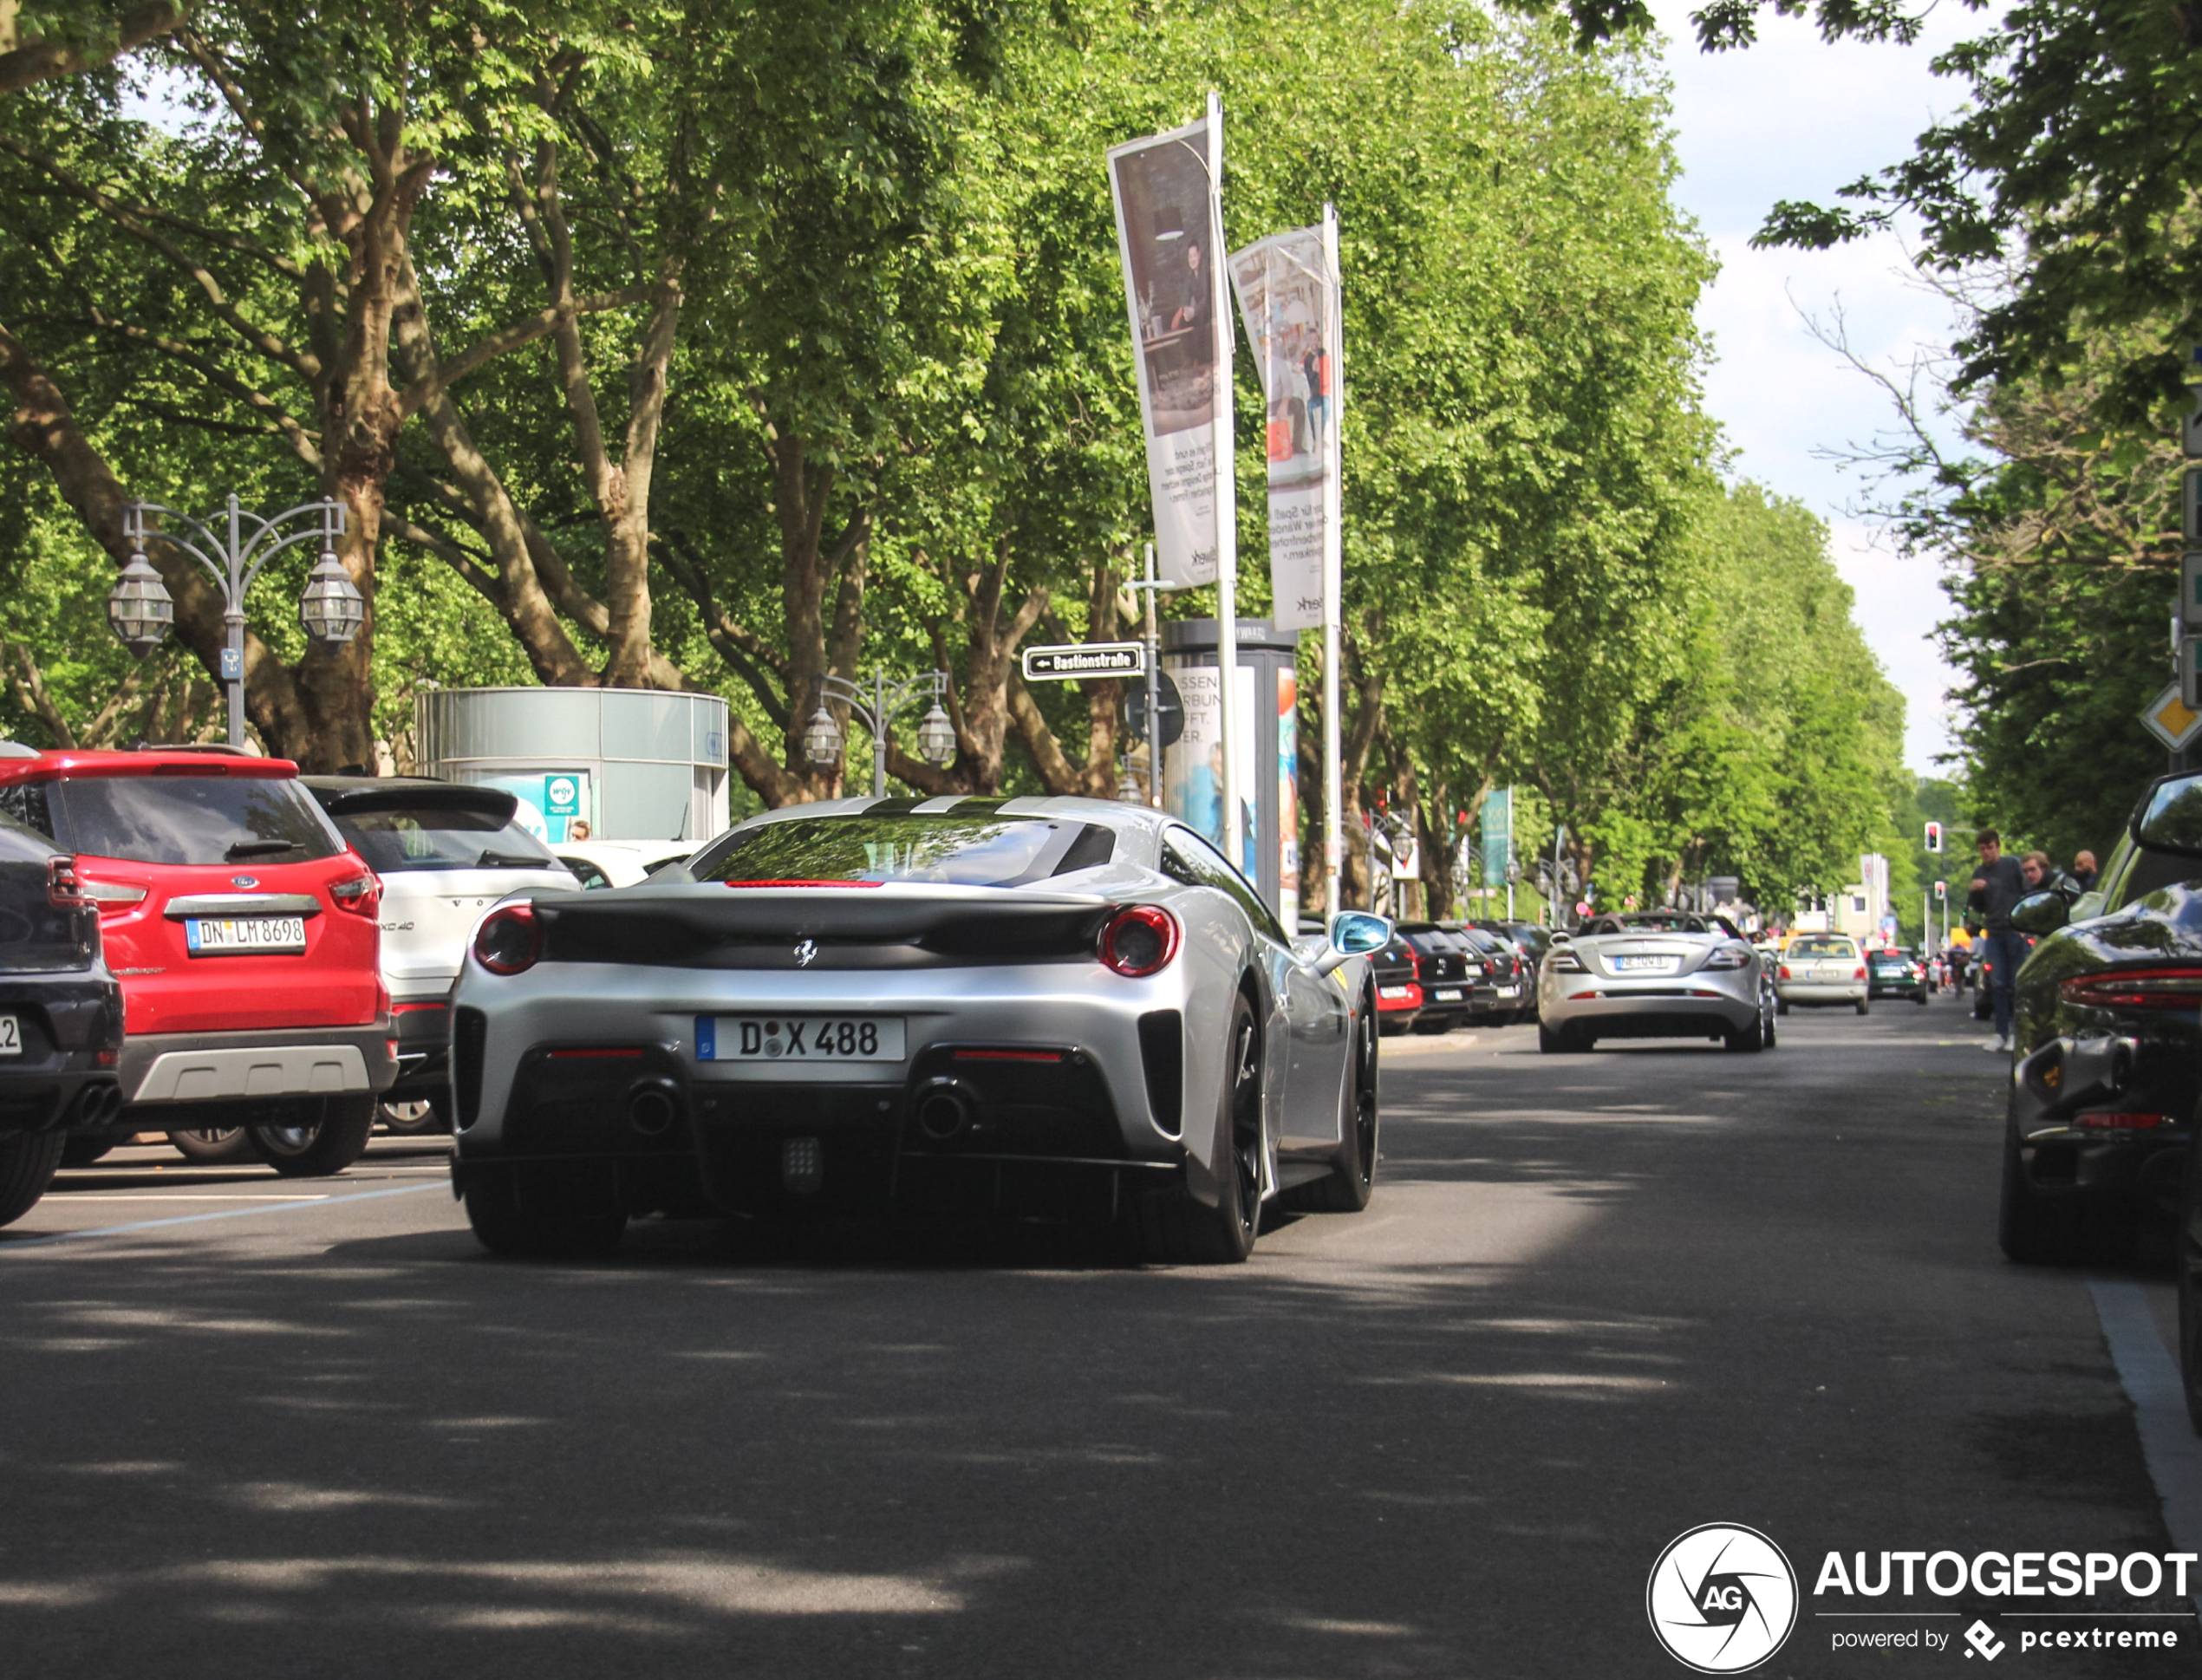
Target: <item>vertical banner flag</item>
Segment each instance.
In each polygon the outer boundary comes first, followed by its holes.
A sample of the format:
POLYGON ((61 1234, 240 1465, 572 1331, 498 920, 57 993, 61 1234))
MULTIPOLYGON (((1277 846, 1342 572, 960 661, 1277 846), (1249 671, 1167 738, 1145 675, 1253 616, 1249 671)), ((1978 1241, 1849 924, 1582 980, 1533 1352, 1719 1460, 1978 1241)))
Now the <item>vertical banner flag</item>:
POLYGON ((1513 854, 1511 787, 1489 789, 1486 794, 1481 815, 1482 845, 1482 885, 1489 889, 1507 884, 1507 869, 1513 854))
POLYGON ((1265 400, 1273 621, 1279 628, 1305 629, 1321 626, 1331 480, 1338 470, 1336 401, 1339 283, 1326 252, 1324 230, 1319 225, 1273 235, 1232 256, 1230 270, 1248 336, 1255 351, 1265 400))
POLYGON ((1209 168, 1209 123, 1206 120, 1111 148, 1107 153, 1135 351, 1135 367, 1146 443, 1160 578, 1171 589, 1215 583, 1218 573, 1217 422, 1228 394, 1229 368, 1219 352, 1230 340, 1216 329, 1216 264, 1222 254, 1221 203, 1209 168))

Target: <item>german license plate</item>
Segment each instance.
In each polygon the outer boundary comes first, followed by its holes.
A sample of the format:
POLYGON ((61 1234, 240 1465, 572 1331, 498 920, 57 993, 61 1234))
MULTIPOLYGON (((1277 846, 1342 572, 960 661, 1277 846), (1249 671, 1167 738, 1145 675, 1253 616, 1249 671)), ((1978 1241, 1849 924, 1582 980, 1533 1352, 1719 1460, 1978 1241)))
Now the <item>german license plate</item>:
POLYGON ((1520 993, 1520 986, 1507 986, 1496 988, 1496 996, 1504 999, 1511 999, 1518 996, 1520 993))
POLYGON ((19 1019, 13 1015, 0 1015, 0 1057, 19 1057, 23 1052, 19 1019))
POLYGON ((1671 956, 1648 955, 1630 956, 1624 955, 1614 958, 1613 964, 1617 972, 1669 973, 1673 971, 1678 960, 1671 956))
POLYGON ((304 918, 298 916, 225 918, 187 918, 185 924, 189 954, 194 957, 265 953, 303 953, 306 947, 304 918))
POLYGON ((901 1062, 906 1054, 903 1018, 871 1016, 796 1016, 740 1015, 697 1018, 697 1060, 732 1062, 784 1061, 831 1064, 869 1062, 901 1062))
POLYGON ((1430 994, 1435 1001, 1459 1001, 1463 995, 1461 990, 1456 988, 1434 990, 1430 994))

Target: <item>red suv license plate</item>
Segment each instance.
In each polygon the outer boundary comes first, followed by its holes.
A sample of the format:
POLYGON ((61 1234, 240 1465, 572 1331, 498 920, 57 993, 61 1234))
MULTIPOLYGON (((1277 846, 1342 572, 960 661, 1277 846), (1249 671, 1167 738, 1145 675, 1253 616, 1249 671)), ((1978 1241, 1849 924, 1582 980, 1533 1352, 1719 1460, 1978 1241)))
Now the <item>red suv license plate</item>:
POLYGON ((193 957, 270 953, 303 954, 306 947, 303 917, 297 916, 230 918, 186 918, 186 929, 188 951, 193 957))

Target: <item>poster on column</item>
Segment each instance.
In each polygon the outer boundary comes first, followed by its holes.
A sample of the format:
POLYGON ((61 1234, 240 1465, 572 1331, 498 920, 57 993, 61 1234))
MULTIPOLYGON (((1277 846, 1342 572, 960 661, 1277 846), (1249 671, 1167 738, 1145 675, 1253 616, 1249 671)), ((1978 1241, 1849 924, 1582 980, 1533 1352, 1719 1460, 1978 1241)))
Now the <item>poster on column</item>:
POLYGON ((1265 400, 1273 621, 1280 628, 1303 629, 1321 625, 1329 480, 1337 469, 1335 384, 1339 291, 1325 255, 1322 228, 1313 227, 1273 235, 1232 256, 1230 271, 1248 339, 1254 350, 1265 400))
POLYGON ((1222 248, 1220 203, 1208 174, 1208 123, 1203 121, 1117 147, 1107 153, 1135 354, 1134 360, 1147 451, 1159 578, 1170 589, 1215 583, 1218 559, 1217 414, 1229 369, 1218 369, 1219 330, 1214 267, 1222 248))
MULTIPOLYGON (((1220 713, 1220 670, 1215 665, 1187 665, 1171 670, 1183 704, 1184 726, 1179 739, 1165 750, 1164 791, 1167 809, 1220 849, 1223 846, 1222 793, 1224 750, 1220 713)), ((1236 861, 1250 882, 1261 879, 1257 865, 1258 823, 1251 796, 1255 786, 1254 748, 1257 711, 1254 668, 1245 665, 1236 668, 1234 779, 1240 792, 1242 856, 1236 861)))

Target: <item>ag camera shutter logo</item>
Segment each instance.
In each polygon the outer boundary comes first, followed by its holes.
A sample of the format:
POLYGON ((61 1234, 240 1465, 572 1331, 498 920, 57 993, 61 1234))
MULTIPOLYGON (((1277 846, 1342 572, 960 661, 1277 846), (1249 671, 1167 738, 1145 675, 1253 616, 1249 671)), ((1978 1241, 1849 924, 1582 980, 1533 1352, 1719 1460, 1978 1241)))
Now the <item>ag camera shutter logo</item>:
POLYGON ((1759 1666, 1780 1650, 1797 1622, 1799 1595, 1795 1574, 1779 1547, 1756 1530, 1736 1525, 1710 1524, 1688 1531, 1668 1544, 1652 1567, 1646 1588, 1646 1612, 1655 1636, 1671 1657, 1697 1673, 1738 1674, 1759 1666))

